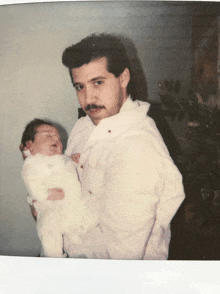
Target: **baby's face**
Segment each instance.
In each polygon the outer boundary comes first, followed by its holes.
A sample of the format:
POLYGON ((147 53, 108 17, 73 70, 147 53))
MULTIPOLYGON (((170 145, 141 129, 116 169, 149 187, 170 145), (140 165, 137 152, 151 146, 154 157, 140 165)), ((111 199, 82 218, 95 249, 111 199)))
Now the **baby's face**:
POLYGON ((29 149, 31 154, 34 155, 38 153, 46 155, 53 155, 62 154, 62 145, 59 134, 58 130, 53 126, 47 125, 42 125, 37 128, 37 130, 34 141, 35 142, 29 141, 30 147, 27 149, 29 149))

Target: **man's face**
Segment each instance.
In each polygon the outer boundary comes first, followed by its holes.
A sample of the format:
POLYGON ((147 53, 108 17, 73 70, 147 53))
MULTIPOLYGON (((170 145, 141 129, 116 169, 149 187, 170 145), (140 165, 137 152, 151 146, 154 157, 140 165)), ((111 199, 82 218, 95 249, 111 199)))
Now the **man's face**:
POLYGON ((83 109, 89 116, 94 124, 97 125, 103 119, 111 116, 117 114, 120 110, 123 104, 127 98, 127 94, 126 90, 130 77, 129 70, 126 68, 122 74, 117 78, 111 73, 107 69, 107 60, 104 56, 80 67, 72 69, 72 74, 74 86, 76 90, 80 105, 83 109))
POLYGON ((34 155, 38 153, 46 155, 53 155, 62 154, 62 145, 59 134, 58 130, 53 126, 47 125, 45 124, 38 127, 37 128, 35 138, 33 142, 29 140, 26 144, 27 149, 29 149, 31 154, 34 155))

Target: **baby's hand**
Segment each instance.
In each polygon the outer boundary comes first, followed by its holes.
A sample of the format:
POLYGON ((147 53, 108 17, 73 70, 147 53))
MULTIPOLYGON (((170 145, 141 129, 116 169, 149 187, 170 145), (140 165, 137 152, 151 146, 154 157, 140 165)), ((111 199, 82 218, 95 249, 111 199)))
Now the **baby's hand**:
POLYGON ((52 189, 48 189, 48 195, 47 200, 53 200, 51 201, 62 200, 64 198, 65 194, 63 190, 64 189, 58 188, 54 188, 52 189))
POLYGON ((80 155, 80 153, 74 153, 76 154, 71 155, 71 159, 76 163, 79 163, 80 155))

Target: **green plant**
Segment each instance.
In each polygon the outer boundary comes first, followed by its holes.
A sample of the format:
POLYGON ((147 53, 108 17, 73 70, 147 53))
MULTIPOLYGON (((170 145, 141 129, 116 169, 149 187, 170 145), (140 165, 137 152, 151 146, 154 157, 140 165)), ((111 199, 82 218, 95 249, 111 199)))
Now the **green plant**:
MULTIPOLYGON (((159 93, 162 104, 164 107, 165 115, 169 116, 173 119, 177 118, 180 122, 184 117, 188 122, 189 127, 196 127, 202 131, 203 133, 207 133, 207 129, 210 135, 216 135, 220 134, 220 111, 218 107, 217 100, 213 94, 212 90, 209 97, 205 102, 203 99, 203 95, 191 89, 188 90, 186 95, 181 94, 181 84, 179 80, 175 81, 171 80, 160 81, 159 86, 162 92, 163 93, 159 93)), ((206 96, 208 95, 206 92, 206 96)))
MULTIPOLYGON (((184 145, 182 148, 177 160, 177 164, 182 174, 185 187, 189 198, 196 198, 195 193, 200 193, 200 199, 206 199, 207 190, 214 200, 214 195, 220 194, 220 161, 219 157, 220 153, 220 111, 218 107, 217 100, 211 91, 209 97, 205 102, 203 99, 203 95, 190 89, 185 95, 182 94, 180 81, 166 80, 159 83, 159 85, 161 92, 159 94, 164 111, 164 115, 180 121, 186 120, 188 126, 186 134, 184 138, 184 145), (199 192, 195 192, 195 187, 198 187, 199 192)), ((219 195, 216 200, 220 201, 219 195)))

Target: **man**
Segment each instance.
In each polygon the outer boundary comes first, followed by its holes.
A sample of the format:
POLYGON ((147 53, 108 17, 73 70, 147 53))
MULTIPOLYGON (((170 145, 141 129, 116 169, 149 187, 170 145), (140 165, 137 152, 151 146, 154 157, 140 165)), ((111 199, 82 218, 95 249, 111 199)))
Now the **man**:
POLYGON ((87 115, 79 120, 75 125, 69 137, 66 153, 78 162, 78 172, 82 187, 82 197, 88 200, 87 204, 91 211, 98 216, 99 225, 92 229, 84 238, 83 244, 75 249, 75 256, 84 255, 88 258, 135 259, 167 259, 170 236, 170 223, 177 210, 184 198, 184 194, 181 175, 174 164, 160 135, 153 120, 146 115, 150 105, 146 102, 133 101, 130 96, 132 84, 132 73, 125 49, 119 38, 109 34, 91 35, 75 45, 67 48, 63 54, 63 63, 69 70, 72 82, 76 90, 80 105, 87 115))

